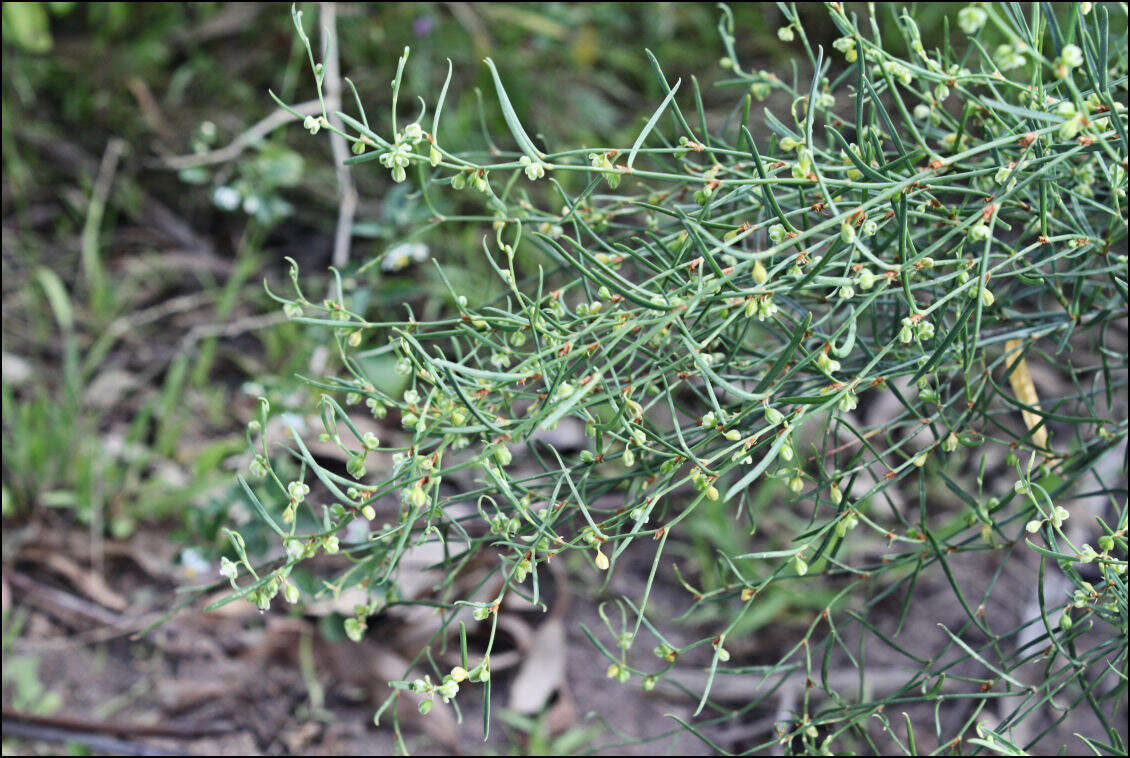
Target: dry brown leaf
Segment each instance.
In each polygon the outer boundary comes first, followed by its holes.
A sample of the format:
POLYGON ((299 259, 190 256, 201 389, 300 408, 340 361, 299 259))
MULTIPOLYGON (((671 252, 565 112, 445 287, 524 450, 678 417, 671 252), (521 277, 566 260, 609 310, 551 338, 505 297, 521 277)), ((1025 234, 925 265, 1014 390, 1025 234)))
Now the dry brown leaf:
POLYGON ((112 367, 101 372, 88 384, 84 392, 84 402, 92 408, 106 410, 117 406, 125 395, 136 390, 141 385, 135 372, 118 367, 112 367))
POLYGON ((112 589, 100 575, 91 570, 85 569, 60 553, 26 547, 21 553, 21 558, 41 563, 55 572, 67 578, 74 587, 80 591, 89 599, 109 609, 120 612, 124 611, 128 606, 128 601, 112 589))
POLYGON ((550 618, 533 635, 523 663, 510 687, 509 698, 509 707, 521 713, 535 713, 541 710, 564 680, 567 652, 565 628, 560 618, 550 618))

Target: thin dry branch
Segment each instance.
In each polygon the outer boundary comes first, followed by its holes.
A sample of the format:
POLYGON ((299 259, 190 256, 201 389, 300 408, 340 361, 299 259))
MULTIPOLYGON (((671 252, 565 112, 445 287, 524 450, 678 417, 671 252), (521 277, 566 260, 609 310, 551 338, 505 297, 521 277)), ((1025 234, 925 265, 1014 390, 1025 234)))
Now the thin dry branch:
MULTIPOLYGON (((344 138, 335 131, 330 138, 339 193, 339 212, 335 233, 332 259, 334 266, 341 267, 348 263, 350 250, 353 221, 357 209, 358 197, 346 160, 350 155, 344 138)), ((320 4, 325 66, 325 98, 331 124, 338 130, 344 126, 334 114, 342 109, 342 87, 336 21, 337 10, 335 2, 324 2, 320 4)))

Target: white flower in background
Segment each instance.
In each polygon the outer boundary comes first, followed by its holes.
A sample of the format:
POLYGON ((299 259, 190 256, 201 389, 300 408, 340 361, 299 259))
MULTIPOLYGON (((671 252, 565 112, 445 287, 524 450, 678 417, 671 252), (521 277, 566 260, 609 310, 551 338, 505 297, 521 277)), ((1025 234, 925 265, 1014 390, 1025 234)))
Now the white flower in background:
POLYGON ((251 195, 243 200, 243 211, 249 215, 254 215, 264 208, 261 198, 256 195, 251 195))
POLYGON ((213 190, 213 203, 222 210, 230 212, 236 210, 240 205, 242 199, 240 193, 232 187, 225 185, 221 185, 213 190))
POLYGON ((425 243, 417 242, 407 242, 396 246, 387 252, 381 261, 381 269, 387 272, 393 272, 402 270, 415 262, 422 262, 428 259, 430 252, 428 247, 425 243))
POLYGON ((180 560, 185 574, 190 578, 207 574, 211 571, 211 564, 203 557, 199 551, 194 548, 189 547, 182 550, 180 556, 180 560))

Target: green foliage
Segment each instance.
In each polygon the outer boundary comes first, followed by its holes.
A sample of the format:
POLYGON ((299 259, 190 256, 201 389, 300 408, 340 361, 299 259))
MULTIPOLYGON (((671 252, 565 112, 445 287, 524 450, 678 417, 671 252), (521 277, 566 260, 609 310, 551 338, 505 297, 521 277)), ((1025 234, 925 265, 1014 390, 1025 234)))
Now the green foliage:
POLYGON ((4 658, 3 672, 0 676, 5 691, 11 693, 11 704, 16 710, 41 715, 47 715, 59 709, 63 699, 60 692, 46 688, 39 675, 39 657, 19 653, 14 648, 26 621, 26 615, 19 611, 4 610, 2 616, 2 650, 4 658))
POLYGON ((70 12, 74 2, 24 2, 4 4, 2 14, 2 35, 5 42, 10 42, 31 53, 44 53, 51 49, 53 42, 49 27, 50 13, 60 15, 70 12))
MULTIPOLYGON (((812 45, 793 6, 781 6, 787 22, 777 33, 807 63, 808 79, 745 68, 733 43, 741 31, 723 8, 719 27, 728 77, 718 83, 739 93, 725 119, 708 119, 697 80, 673 78, 651 57, 660 100, 628 142, 577 149, 532 128, 504 64, 486 61, 512 143, 484 131, 485 149, 451 150, 443 129, 448 83, 407 122, 400 57, 389 115, 355 111, 305 117, 310 132, 335 131, 353 146, 351 166, 387 171, 431 216, 399 244, 426 238, 445 226, 491 231, 475 240, 499 288, 493 292, 450 288, 446 311, 372 319, 338 275, 329 298, 307 297, 293 265, 293 295, 273 294, 293 322, 331 330, 340 369, 309 382, 322 393, 320 441, 339 446, 348 462, 343 472, 313 455, 297 429, 286 439, 267 439, 270 404, 266 398, 247 433, 255 451, 247 500, 278 538, 287 559, 258 571, 231 531, 239 561, 224 564, 235 593, 268 608, 275 594, 297 603, 303 594, 289 573, 317 553, 345 554, 351 565, 326 591, 364 585, 369 600, 345 621, 345 633, 358 640, 369 616, 404 601, 395 592, 398 563, 414 547, 442 543, 444 628, 482 622, 492 642, 470 653, 462 635, 462 665, 444 671, 427 646, 394 686, 426 697, 421 712, 481 686, 490 727, 490 657, 501 603, 509 593, 543 602, 539 576, 553 556, 584 555, 597 572, 613 571, 629 555, 652 553, 642 597, 621 598, 605 617, 608 634, 585 629, 609 665, 610 678, 684 688, 675 675, 689 666, 703 674, 695 722, 685 725, 711 745, 709 728, 754 712, 777 687, 807 685, 752 753, 779 744, 794 752, 916 752, 957 746, 1029 750, 1076 709, 1089 709, 1097 731, 1081 737, 1096 751, 1124 752, 1126 606, 1125 357, 1127 152, 1125 8, 980 5, 956 13, 940 45, 927 51, 912 14, 859 18, 829 4, 834 54, 812 45), (707 554, 698 577, 675 573, 711 633, 679 645, 648 602, 667 549, 707 554), (898 633, 922 615, 934 634, 938 609, 915 603, 915 587, 932 580, 949 585, 957 615, 934 638, 908 640, 898 633), (1033 609, 1017 626, 997 620, 994 590, 1006 566, 1028 573, 1033 609), (740 660, 726 649, 752 629, 785 624, 791 637, 775 660, 740 660), (485 554, 502 580, 498 595, 484 600, 454 594, 455 580, 473 558, 485 554), (746 676, 761 684, 736 708, 710 698, 721 676, 746 676), (576 452, 550 443, 552 430, 568 422, 585 426, 585 448, 576 452), (396 419, 404 431, 390 442, 360 431, 361 416, 396 419), (752 103, 774 95, 788 105, 759 120, 752 103), (401 388, 373 376, 375 361, 393 361, 401 388), (1051 394, 1031 379, 1030 364, 1059 377, 1051 394), (868 687, 873 656, 897 682, 868 687), (1054 699, 1051 724, 1028 724, 1054 699), (829 668, 850 670, 859 686, 829 676, 829 668), (297 477, 279 469, 279 454, 293 458, 297 477), (979 559, 984 581, 972 581, 965 567, 979 559)), ((295 13, 321 96, 324 72, 295 13)))

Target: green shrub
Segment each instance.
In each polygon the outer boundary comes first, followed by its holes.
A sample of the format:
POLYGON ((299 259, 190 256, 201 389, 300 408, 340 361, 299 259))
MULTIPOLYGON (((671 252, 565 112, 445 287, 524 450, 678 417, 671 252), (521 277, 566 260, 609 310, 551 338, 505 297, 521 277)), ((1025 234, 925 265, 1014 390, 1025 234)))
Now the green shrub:
MULTIPOLYGON (((710 727, 750 714, 786 681, 805 684, 795 706, 747 748, 813 752, 956 750, 962 740, 991 751, 1028 750, 1076 712, 1094 712, 1081 739, 1096 752, 1122 752, 1126 672, 1126 60, 1125 8, 1073 6, 976 4, 959 11, 941 49, 925 50, 912 12, 891 9, 901 40, 882 39, 873 6, 861 18, 830 2, 827 13, 841 35, 828 52, 811 44, 791 5, 778 35, 809 67, 808 79, 746 69, 738 58, 731 15, 722 8, 723 85, 739 92, 728 118, 707 117, 697 81, 676 80, 650 60, 667 96, 641 123, 635 144, 581 149, 544 145, 510 104, 503 66, 486 60, 515 148, 485 134, 488 151, 448 153, 441 125, 448 85, 408 124, 393 81, 390 113, 371 120, 356 97, 356 111, 304 118, 308 130, 340 133, 353 147, 353 167, 389 171, 433 217, 400 243, 414 243, 445 225, 488 230, 480 245, 500 284, 496 293, 451 291, 446 313, 374 322, 341 282, 327 299, 306 297, 293 267, 294 295, 274 295, 290 318, 332 334, 340 369, 309 380, 321 390, 322 440, 339 446, 349 461, 342 472, 313 456, 298 430, 288 439, 263 439, 271 408, 266 397, 248 435, 255 452, 246 496, 280 539, 286 558, 257 571, 232 531, 239 559, 224 566, 238 597, 268 608, 276 594, 301 602, 291 569, 321 552, 348 555, 351 567, 322 591, 364 584, 369 599, 344 626, 359 640, 370 616, 399 603, 395 579, 401 555, 422 543, 442 543, 444 580, 437 594, 444 630, 482 622, 493 640, 501 601, 511 592, 541 603, 539 576, 554 555, 580 553, 599 572, 613 572, 627 551, 653 555, 643 597, 621 598, 606 636, 585 629, 615 678, 651 689, 692 664, 704 675, 693 731, 709 743, 710 727), (697 576, 678 576, 711 633, 679 646, 648 605, 666 549, 689 540, 708 556, 697 576), (930 640, 898 636, 920 616, 934 632, 940 608, 914 603, 916 588, 934 581, 949 588, 960 619, 930 640), (779 622, 796 632, 771 661, 730 658, 726 643, 779 622), (480 553, 493 560, 503 588, 486 601, 451 595, 454 577, 480 553), (1012 624, 993 591, 1007 567, 1024 575, 1034 603, 1020 624, 1012 624), (737 709, 709 698, 722 675, 746 675, 761 683, 737 709), (359 430, 355 418, 387 415, 405 429, 391 444, 359 430), (557 449, 545 434, 567 420, 585 426, 584 450, 557 449), (367 538, 346 543, 342 531, 358 519, 374 521, 367 538), (374 372, 391 360, 403 382, 398 388, 374 372), (294 480, 276 472, 280 455, 302 467, 294 480), (756 116, 752 104, 770 97, 788 106, 756 116), (376 450, 391 455, 391 470, 368 471, 376 450), (752 623, 770 601, 794 610, 752 623), (853 672, 857 685, 829 678, 829 666, 853 672), (869 687, 878 665, 897 683, 869 687), (476 480, 475 488, 442 486, 453 477, 476 480)), ((470 652, 464 632, 462 664, 448 671, 426 646, 377 716, 405 689, 447 702, 469 687, 484 687, 488 725, 491 645, 470 652)), ((320 96, 325 72, 310 50, 320 96)))

